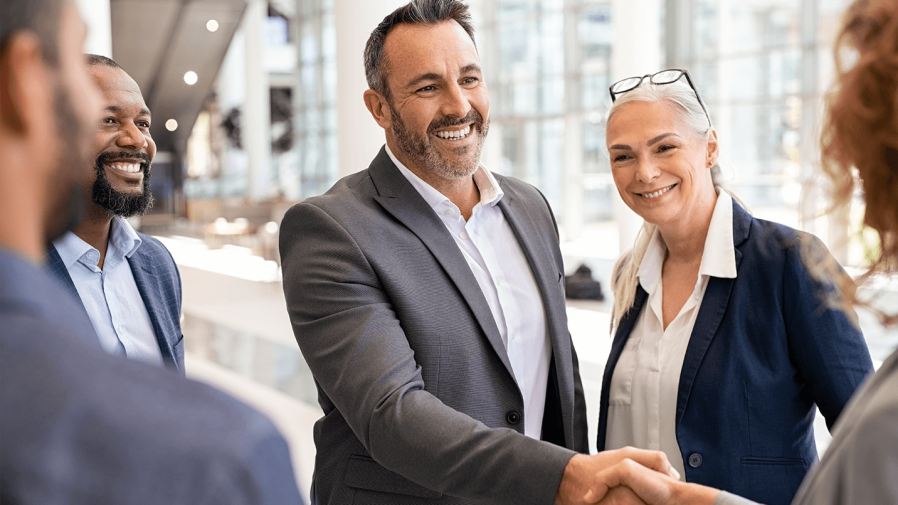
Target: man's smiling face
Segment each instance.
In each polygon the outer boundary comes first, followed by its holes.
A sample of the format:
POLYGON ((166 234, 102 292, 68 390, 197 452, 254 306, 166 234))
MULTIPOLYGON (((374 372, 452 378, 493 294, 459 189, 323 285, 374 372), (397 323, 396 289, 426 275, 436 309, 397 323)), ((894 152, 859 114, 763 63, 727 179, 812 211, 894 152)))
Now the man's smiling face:
POLYGON ((398 148, 397 157, 412 170, 426 172, 445 180, 455 180, 470 176, 478 168, 484 139, 488 131, 489 119, 489 96, 482 74, 478 55, 472 39, 456 21, 449 21, 434 25, 398 25, 388 34, 384 47, 387 65, 387 84, 391 92, 388 101, 392 123, 386 134, 398 148))
POLYGON ((94 137, 95 166, 91 167, 86 186, 91 189, 91 199, 94 204, 113 214, 127 217, 143 214, 152 203, 152 196, 149 192, 150 167, 156 153, 156 146, 150 134, 151 116, 136 82, 121 69, 99 64, 91 67, 91 74, 101 91, 104 107, 102 118, 94 137))

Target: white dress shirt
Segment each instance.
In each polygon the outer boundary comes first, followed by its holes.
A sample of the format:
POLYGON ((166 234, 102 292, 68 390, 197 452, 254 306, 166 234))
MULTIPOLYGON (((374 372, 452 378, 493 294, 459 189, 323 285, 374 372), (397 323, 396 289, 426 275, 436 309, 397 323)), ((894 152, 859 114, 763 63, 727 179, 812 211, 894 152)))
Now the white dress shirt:
POLYGON ((481 165, 472 177, 480 193, 480 202, 474 207, 470 219, 466 222, 457 207, 448 198, 414 174, 398 160, 387 146, 386 151, 394 163, 440 218, 463 254, 485 297, 505 345, 515 378, 524 400, 524 433, 528 436, 539 440, 541 433, 551 352, 544 307, 539 290, 527 259, 498 204, 504 193, 491 173, 481 165))
POLYGON ((668 250, 660 233, 656 228, 637 274, 639 283, 648 295, 646 305, 641 312, 616 366, 611 379, 606 444, 606 449, 616 449, 626 446, 663 451, 682 477, 686 475, 682 457, 676 436, 676 414, 680 375, 687 347, 710 277, 736 278, 736 269, 732 225, 732 198, 721 190, 714 209, 703 251, 702 259, 694 290, 672 322, 664 330, 662 314, 662 266, 668 250))
POLYGON ((127 259, 140 247, 142 240, 124 218, 115 215, 111 223, 111 229, 103 269, 98 268, 99 252, 70 231, 53 242, 75 285, 77 291, 98 336, 103 349, 112 354, 125 354, 128 358, 163 365, 162 357, 151 321, 137 286, 127 259))

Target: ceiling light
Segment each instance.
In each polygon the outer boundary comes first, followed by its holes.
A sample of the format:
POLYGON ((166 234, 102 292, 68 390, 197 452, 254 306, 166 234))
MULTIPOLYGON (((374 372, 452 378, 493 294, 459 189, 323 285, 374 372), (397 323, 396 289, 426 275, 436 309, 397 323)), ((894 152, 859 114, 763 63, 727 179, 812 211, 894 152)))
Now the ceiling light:
POLYGON ((168 119, 165 123, 165 127, 168 131, 172 132, 176 130, 178 127, 178 122, 174 119, 168 119))
POLYGON ((209 32, 213 32, 217 31, 219 27, 219 23, 214 19, 210 19, 206 24, 206 28, 209 32))
POLYGON ((193 85, 197 83, 198 77, 196 73, 192 71, 189 71, 184 74, 184 81, 189 85, 193 85))

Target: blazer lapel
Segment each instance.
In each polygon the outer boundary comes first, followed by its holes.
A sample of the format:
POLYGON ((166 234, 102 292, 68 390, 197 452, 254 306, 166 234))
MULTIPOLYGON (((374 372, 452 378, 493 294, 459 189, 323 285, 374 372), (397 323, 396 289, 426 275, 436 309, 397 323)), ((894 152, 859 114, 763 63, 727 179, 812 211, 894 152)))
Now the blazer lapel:
POLYGON ((144 253, 139 249, 127 260, 145 307, 149 315, 163 359, 168 367, 177 369, 179 368, 174 356, 173 342, 169 341, 166 336, 170 335, 176 338, 180 335, 174 323, 168 315, 165 305, 159 296, 160 290, 152 269, 153 261, 152 257, 144 253))
POLYGON ((613 340, 611 349, 604 372, 600 400, 600 416, 597 437, 597 450, 602 451, 605 447, 607 420, 611 381, 614 370, 644 305, 648 297, 648 293, 638 284, 633 305, 621 320, 613 340))
POLYGON ((549 337, 553 351, 553 359, 556 369, 557 383, 562 411, 568 415, 564 428, 566 440, 573 441, 573 411, 575 383, 573 379, 571 341, 567 325, 566 309, 561 282, 563 282, 563 271, 559 271, 557 261, 550 253, 543 239, 547 232, 538 229, 525 200, 518 197, 517 193, 499 176, 495 176, 505 194, 498 204, 527 259, 541 295, 545 312, 549 337))
POLYGON ((80 296, 77 291, 76 287, 64 263, 52 242, 48 247, 46 259, 46 269, 67 288, 69 292, 73 295, 80 301, 80 296))
MULTIPOLYGON (((716 334, 727 308, 735 279, 710 277, 686 351, 680 377, 677 402, 676 425, 678 426, 684 414, 695 378, 707 350, 716 334)), ((733 237, 735 249, 735 258, 737 273, 742 259, 742 254, 739 248, 748 238, 751 216, 733 200, 733 237)))
POLYGON ((463 296, 489 341, 510 375, 515 378, 505 347, 489 306, 481 290, 462 253, 443 223, 423 198, 405 178, 382 148, 380 152, 369 168, 369 173, 379 194, 373 198, 389 213, 415 234, 431 252, 463 296))

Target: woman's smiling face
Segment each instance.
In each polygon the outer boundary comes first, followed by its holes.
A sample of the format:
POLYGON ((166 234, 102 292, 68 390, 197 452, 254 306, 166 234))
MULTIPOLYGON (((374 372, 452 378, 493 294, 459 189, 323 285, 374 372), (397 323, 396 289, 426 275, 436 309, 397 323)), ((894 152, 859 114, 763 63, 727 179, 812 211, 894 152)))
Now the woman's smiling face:
POLYGON ((707 139, 703 139, 690 130, 674 106, 666 102, 646 102, 634 101, 622 106, 611 116, 606 129, 606 145, 609 151, 612 174, 619 193, 626 204, 646 221, 663 227, 668 224, 686 224, 702 218, 707 205, 713 205, 715 193, 710 169, 717 162, 718 146, 715 132, 707 139))

